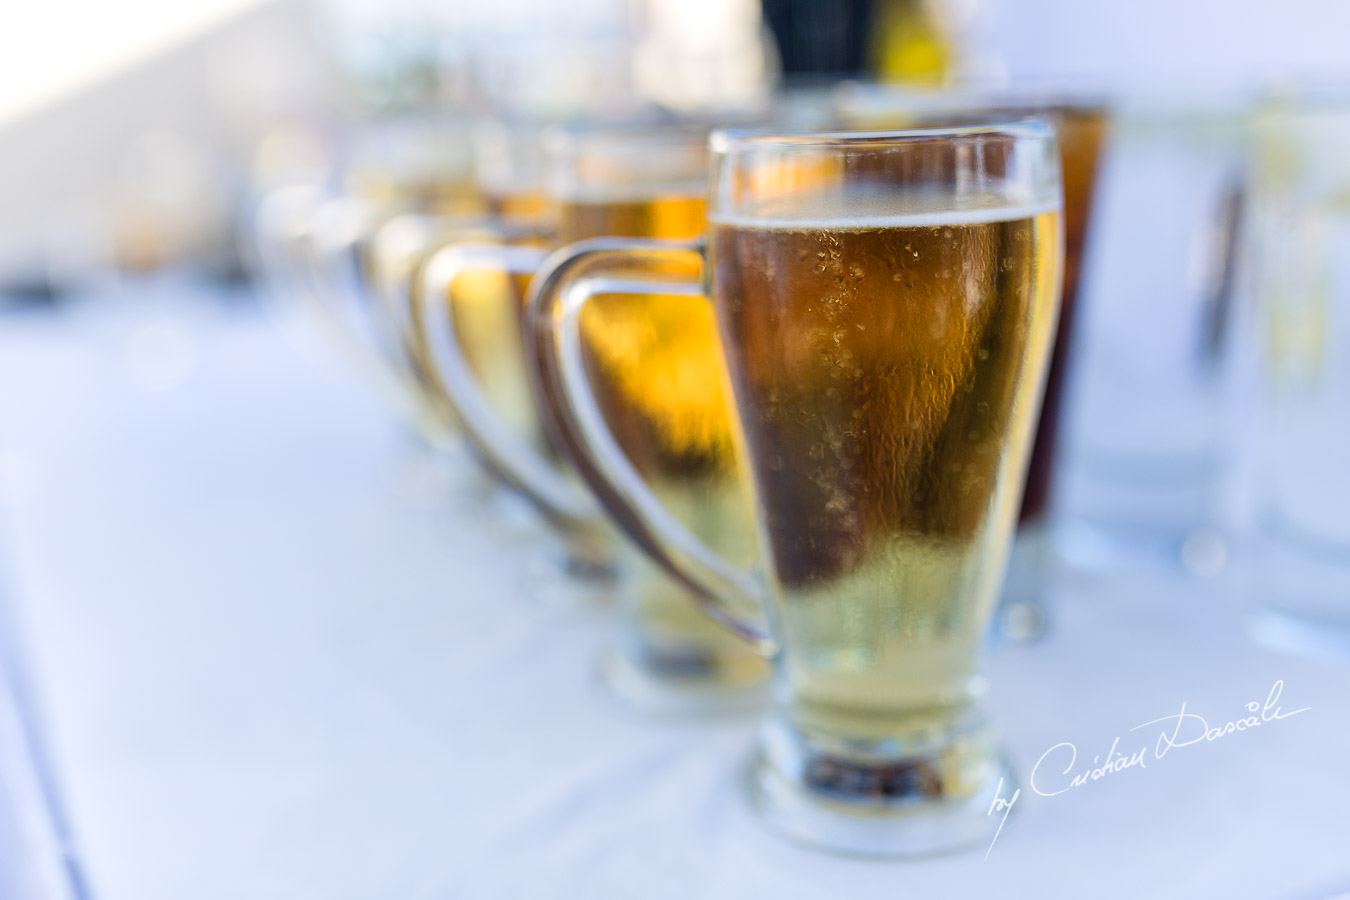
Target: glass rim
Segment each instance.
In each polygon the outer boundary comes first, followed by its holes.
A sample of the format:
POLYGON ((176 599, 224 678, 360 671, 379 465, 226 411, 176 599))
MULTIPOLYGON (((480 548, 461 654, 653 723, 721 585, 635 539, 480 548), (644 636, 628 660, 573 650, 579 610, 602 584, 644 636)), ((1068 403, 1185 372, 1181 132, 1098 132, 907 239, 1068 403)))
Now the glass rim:
POLYGON ((714 126, 682 121, 640 121, 594 122, 583 121, 570 123, 554 123, 541 130, 540 144, 547 156, 559 156, 571 153, 591 152, 605 154, 627 154, 666 150, 681 150, 706 146, 707 136, 714 126))
POLYGON ((773 147, 779 149, 845 147, 871 144, 880 145, 901 145, 912 142, 944 139, 1004 135, 1032 141, 1047 141, 1057 139, 1057 130, 1051 116, 1038 114, 1029 116, 1011 116, 1001 121, 995 116, 976 124, 873 130, 790 131, 767 128, 745 128, 733 127, 713 129, 709 137, 710 152, 723 155, 751 146, 773 147))
POLYGON ((959 80, 950 84, 930 85, 906 85, 866 79, 850 79, 839 82, 834 88, 834 100, 840 107, 853 103, 855 108, 843 110, 863 113, 892 111, 899 107, 922 114, 969 111, 974 112, 986 111, 997 115, 1000 109, 1012 110, 1014 115, 1045 115, 1108 111, 1118 103, 1120 90, 1103 84, 1082 84, 1080 80, 1039 78, 1022 80, 988 79, 959 80))

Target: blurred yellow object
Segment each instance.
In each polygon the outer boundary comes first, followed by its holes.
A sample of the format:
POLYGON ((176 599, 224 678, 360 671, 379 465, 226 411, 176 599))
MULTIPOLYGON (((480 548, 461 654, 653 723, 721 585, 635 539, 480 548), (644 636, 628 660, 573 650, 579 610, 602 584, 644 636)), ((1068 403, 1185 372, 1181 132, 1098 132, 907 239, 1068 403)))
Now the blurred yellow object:
POLYGON ((939 84, 950 80, 956 60, 956 49, 932 0, 882 0, 878 8, 871 49, 873 65, 878 78, 888 81, 916 84, 939 84))

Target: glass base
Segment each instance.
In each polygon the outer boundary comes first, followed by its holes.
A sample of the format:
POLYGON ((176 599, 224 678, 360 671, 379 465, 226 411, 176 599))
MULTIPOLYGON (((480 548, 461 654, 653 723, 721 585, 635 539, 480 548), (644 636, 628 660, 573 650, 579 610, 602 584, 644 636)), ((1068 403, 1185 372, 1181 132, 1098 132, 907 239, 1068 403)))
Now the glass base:
POLYGON ((1010 553, 1008 567, 995 613, 990 642, 995 646, 1025 644, 1037 641, 1044 637, 1049 627, 1050 617, 1048 598, 1052 591, 1055 575, 1055 562, 1050 547, 1049 528, 1043 523, 1022 526, 1016 536, 1010 553))
POLYGON ((760 658, 727 660, 715 653, 695 647, 679 650, 634 646, 633 642, 622 642, 610 647, 600 659, 600 678, 607 688, 628 706, 651 714, 677 716, 713 716, 761 712, 769 698, 768 664, 760 658))
POLYGON ((1093 575, 1131 574, 1141 572, 1170 573, 1180 571, 1190 576, 1211 577, 1219 574, 1228 565, 1228 541, 1221 532, 1208 525, 1144 528, 1106 525, 1084 521, 1071 521, 1057 528, 1054 541, 1057 560, 1069 569, 1093 575))
POLYGON ((468 506, 486 506, 501 489, 500 483, 488 474, 462 443, 446 442, 436 445, 419 433, 404 430, 400 433, 396 454, 387 477, 389 489, 400 507, 422 510, 435 510, 468 506))
POLYGON ((752 806, 770 828, 802 844, 850 856, 895 858, 932 856, 990 844, 1003 821, 1003 812, 989 812, 996 796, 1010 799, 1016 789, 1015 778, 997 751, 992 730, 985 724, 943 734, 941 740, 917 740, 910 746, 897 748, 893 742, 836 742, 816 740, 775 714, 766 721, 747 773, 752 806))
POLYGON ((529 560, 522 577, 522 589, 526 597, 537 606, 567 612, 577 612, 600 609, 612 605, 620 582, 612 565, 573 551, 563 540, 550 535, 545 547, 529 560))
POLYGON ((1328 539, 1315 532, 1306 531, 1274 515, 1272 510, 1263 521, 1263 541, 1259 547, 1259 570, 1255 583, 1262 599, 1261 607, 1249 622, 1250 633, 1259 641, 1276 649, 1342 662, 1350 661, 1350 546, 1339 536, 1328 539))
POLYGON ((1350 662, 1350 618, 1327 616, 1272 607, 1263 610, 1254 615, 1249 622, 1249 632, 1256 641, 1277 650, 1321 658, 1343 663, 1350 662))

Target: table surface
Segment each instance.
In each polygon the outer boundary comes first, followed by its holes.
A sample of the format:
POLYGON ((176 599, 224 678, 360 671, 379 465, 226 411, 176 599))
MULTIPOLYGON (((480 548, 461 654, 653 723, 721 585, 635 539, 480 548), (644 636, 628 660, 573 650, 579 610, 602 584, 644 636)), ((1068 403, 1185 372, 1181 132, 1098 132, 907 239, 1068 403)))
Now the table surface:
POLYGON ((35 742, 40 736, 15 632, 10 601, 0 571, 0 899, 19 900, 75 900, 66 864, 63 827, 57 818, 58 805, 51 793, 50 773, 44 769, 45 753, 35 742))
MULTIPOLYGON (((255 310, 227 307, 180 283, 106 292, 61 311, 0 316, 0 510, 9 536, 9 578, 55 764, 88 879, 100 900, 591 897, 595 898, 988 896, 1314 898, 1350 891, 1350 666, 1263 649, 1243 628, 1257 578, 1240 554, 1220 576, 1198 580, 1152 570, 1106 577, 1067 573, 1051 588, 1054 628, 1043 643, 1001 649, 988 661, 992 705, 1025 788, 996 846, 919 862, 855 861, 800 848, 760 829, 738 782, 755 720, 661 721, 625 709, 596 683, 593 666, 613 622, 606 611, 557 608, 531 599, 523 585, 544 538, 522 511, 471 489, 472 479, 427 457, 338 362, 297 346, 255 310), (1126 755, 1146 747, 1145 763, 1049 797, 1025 789, 1027 773, 1056 745, 1074 744, 1079 772, 1116 740, 1126 755), (1286 719, 1155 755, 1161 724, 1131 728, 1187 709, 1216 726, 1248 715, 1243 704, 1263 701, 1279 680, 1286 719)), ((1048 793, 1066 784, 1062 745, 1038 769, 1037 785, 1048 793)))

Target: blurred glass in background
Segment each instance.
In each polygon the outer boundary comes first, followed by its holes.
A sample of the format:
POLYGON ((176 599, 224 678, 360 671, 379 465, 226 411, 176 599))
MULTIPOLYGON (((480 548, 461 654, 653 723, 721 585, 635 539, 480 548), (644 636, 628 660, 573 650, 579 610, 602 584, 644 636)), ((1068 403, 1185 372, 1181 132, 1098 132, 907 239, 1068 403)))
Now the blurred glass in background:
POLYGON ((1260 454, 1257 481, 1262 594, 1266 610, 1255 622, 1257 634, 1278 643, 1350 655, 1350 478, 1345 469, 1350 453, 1350 237, 1350 94, 1336 93, 1269 100, 1257 118, 1255 133, 1253 260, 1254 282, 1259 301, 1264 371, 1264 395, 1259 417, 1260 454))
POLYGON ((1142 96, 1124 98, 1117 106, 1114 133, 1104 160, 1094 233, 1084 274, 1084 309, 1073 352, 1074 380, 1061 545, 1071 562, 1090 567, 1119 568, 1142 563, 1188 567, 1208 575, 1223 564, 1224 545, 1216 530, 1226 442, 1231 439, 1231 336, 1239 263, 1239 241, 1245 172, 1245 104, 1241 95, 1179 99, 1142 96))

